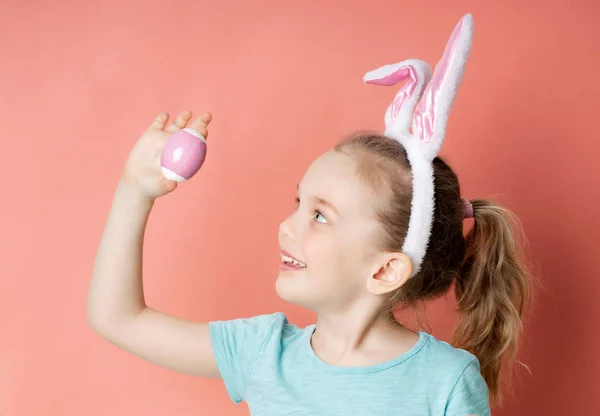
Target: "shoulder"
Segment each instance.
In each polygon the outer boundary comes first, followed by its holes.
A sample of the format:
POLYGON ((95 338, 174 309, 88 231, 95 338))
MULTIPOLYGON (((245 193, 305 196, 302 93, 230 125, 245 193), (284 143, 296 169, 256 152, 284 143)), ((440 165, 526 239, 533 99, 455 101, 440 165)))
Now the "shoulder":
POLYGON ((264 314, 254 315, 256 316, 238 318, 227 320, 219 320, 211 321, 210 325, 214 326, 229 325, 238 325, 251 327, 256 328, 267 327, 275 325, 279 322, 287 321, 286 317, 283 313, 279 312, 264 314))
POLYGON ((452 369, 456 371, 462 372, 466 367, 474 362, 479 366, 476 356, 466 350, 454 347, 447 342, 438 339, 432 335, 425 332, 420 333, 427 339, 423 349, 428 361, 443 368, 452 369))
POLYGON ((273 312, 275 313, 261 314, 250 317, 246 317, 229 320, 210 321, 210 325, 211 333, 216 339, 224 336, 229 336, 240 339, 253 340, 256 342, 265 342, 269 340, 273 340, 290 338, 303 331, 303 329, 289 323, 287 316, 281 312, 273 312))
POLYGON ((421 336, 425 338, 424 342, 417 359, 427 376, 435 378, 440 384, 450 388, 456 383, 459 378, 464 377, 465 372, 468 376, 479 375, 480 365, 478 360, 475 355, 463 349, 453 347, 447 342, 438 339, 432 335, 421 331, 421 336))
POLYGON ((302 333, 301 329, 289 323, 286 316, 279 312, 235 319, 213 321, 209 323, 211 342, 216 362, 229 394, 234 403, 238 403, 244 399, 253 371, 259 361, 273 357, 277 357, 285 339, 293 338, 295 334, 302 333))
POLYGON ((430 376, 434 376, 440 385, 444 386, 444 396, 447 397, 446 410, 447 415, 456 415, 470 414, 489 415, 489 409, 488 405, 489 395, 488 387, 481 373, 480 363, 475 355, 463 349, 456 348, 444 341, 439 340, 432 335, 423 333, 427 340, 423 350, 430 372, 430 376))

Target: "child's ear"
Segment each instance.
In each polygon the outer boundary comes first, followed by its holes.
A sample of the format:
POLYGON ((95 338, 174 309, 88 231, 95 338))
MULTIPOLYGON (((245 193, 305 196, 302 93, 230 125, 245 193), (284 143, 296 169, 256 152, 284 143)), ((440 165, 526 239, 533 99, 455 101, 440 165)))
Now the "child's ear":
POLYGON ((383 295, 394 291, 402 286, 411 276, 413 268, 412 262, 406 254, 402 253, 391 253, 386 256, 383 263, 369 278, 367 282, 367 290, 376 295, 383 295))

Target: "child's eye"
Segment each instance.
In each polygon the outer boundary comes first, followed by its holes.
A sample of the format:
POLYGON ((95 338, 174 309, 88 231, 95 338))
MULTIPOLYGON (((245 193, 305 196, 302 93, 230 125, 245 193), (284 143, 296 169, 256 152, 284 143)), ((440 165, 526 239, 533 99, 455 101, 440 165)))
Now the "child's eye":
POLYGON ((327 219, 326 218, 323 214, 318 211, 315 211, 315 220, 318 222, 324 223, 328 223, 327 219), (318 217, 321 217, 323 221, 319 221, 318 217))
MULTIPOLYGON (((314 217, 315 221, 321 223, 328 223, 328 221, 326 217, 320 212, 317 210, 315 210, 314 217)), ((296 210, 298 210, 300 202, 300 200, 297 196, 295 199, 296 204, 295 209, 296 210)))

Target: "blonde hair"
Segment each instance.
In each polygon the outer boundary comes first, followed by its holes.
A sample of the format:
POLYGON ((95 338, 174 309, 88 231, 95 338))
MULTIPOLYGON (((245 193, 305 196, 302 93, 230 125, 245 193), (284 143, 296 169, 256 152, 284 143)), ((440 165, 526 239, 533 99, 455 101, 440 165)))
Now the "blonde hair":
MULTIPOLYGON (((430 241, 420 271, 389 297, 383 312, 392 318, 397 304, 415 306, 417 302, 434 299, 446 293, 454 283, 460 320, 454 332, 452 345, 473 353, 480 361, 482 375, 488 386, 491 404, 501 404, 500 381, 500 367, 507 367, 506 376, 510 376, 509 369, 515 360, 522 332, 522 317, 530 296, 530 276, 521 255, 519 242, 523 236, 518 220, 510 211, 487 199, 472 199, 474 225, 465 238, 463 231, 463 206, 458 178, 452 170, 439 156, 434 160, 435 208, 430 241)), ((412 192, 410 164, 403 146, 395 140, 379 134, 357 132, 336 146, 335 150, 353 156, 357 162, 357 173, 383 201, 377 214, 383 230, 380 242, 382 250, 401 251, 408 227, 412 192)))

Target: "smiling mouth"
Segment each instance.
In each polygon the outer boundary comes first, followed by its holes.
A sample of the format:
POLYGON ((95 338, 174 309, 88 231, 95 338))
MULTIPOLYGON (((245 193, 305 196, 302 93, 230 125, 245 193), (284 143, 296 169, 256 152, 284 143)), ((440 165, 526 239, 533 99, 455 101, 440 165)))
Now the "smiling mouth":
POLYGON ((298 260, 291 256, 286 252, 282 252, 281 255, 281 261, 280 268, 283 270, 299 270, 307 268, 306 264, 298 260))

